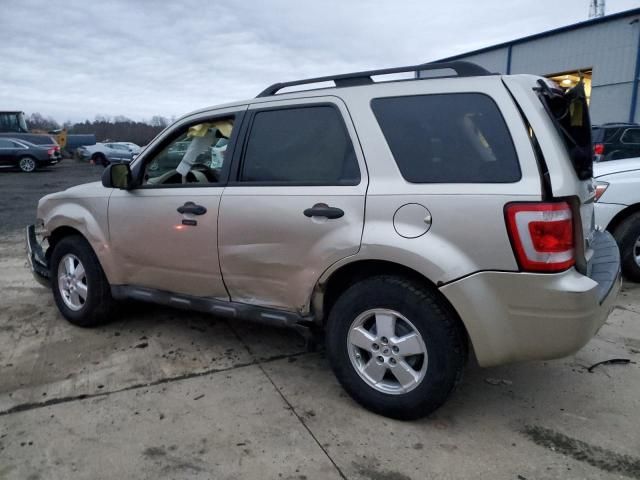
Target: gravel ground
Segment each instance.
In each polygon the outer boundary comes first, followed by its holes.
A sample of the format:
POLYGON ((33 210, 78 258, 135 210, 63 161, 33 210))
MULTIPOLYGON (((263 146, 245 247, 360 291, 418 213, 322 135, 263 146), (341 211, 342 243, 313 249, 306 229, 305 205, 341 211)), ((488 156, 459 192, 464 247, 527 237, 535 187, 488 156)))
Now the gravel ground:
POLYGON ((99 180, 104 169, 100 166, 96 166, 70 159, 66 159, 56 165, 27 174, 17 171, 0 169, 0 203, 3 207, 0 211, 0 236, 34 222, 38 200, 43 196, 49 193, 56 192, 75 185, 99 180))
POLYGON ((57 311, 49 291, 35 283, 26 267, 22 228, 34 218, 37 201, 43 194, 99 178, 102 168, 68 161, 47 170, 29 175, 0 171, 0 290, 0 479, 207 479, 211 478, 302 479, 363 479, 386 480, 472 478, 477 479, 640 478, 640 285, 626 284, 613 313, 596 338, 572 358, 485 369, 469 364, 462 385, 448 403, 429 418, 414 422, 398 422, 374 415, 357 406, 339 387, 322 352, 308 353, 295 332, 131 302, 108 326, 85 330, 66 324, 57 311), (632 364, 599 366, 589 371, 591 364, 613 358, 630 359, 632 364))

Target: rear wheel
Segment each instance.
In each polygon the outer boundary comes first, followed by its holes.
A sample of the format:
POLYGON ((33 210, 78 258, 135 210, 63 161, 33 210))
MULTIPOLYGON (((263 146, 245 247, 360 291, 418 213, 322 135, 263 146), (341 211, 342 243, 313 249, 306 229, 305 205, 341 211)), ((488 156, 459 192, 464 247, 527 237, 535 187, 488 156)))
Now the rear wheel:
POLYGON ((640 282, 640 211, 626 218, 616 229, 614 235, 619 246, 620 250, 622 270, 625 276, 629 279, 635 282, 640 282))
POLYGON ((92 156, 93 163, 101 165, 105 167, 109 166, 109 162, 103 153, 97 153, 92 156))
POLYGON ((414 419, 427 415, 442 405, 461 378, 466 358, 466 338, 457 318, 440 297, 429 289, 399 277, 389 276, 377 276, 358 282, 347 289, 336 302, 330 312, 327 327, 327 349, 333 370, 345 390, 358 402, 370 410, 389 417, 401 419, 414 419))
POLYGON ((36 160, 30 156, 24 156, 19 159, 18 165, 21 171, 26 173, 30 173, 36 170, 37 164, 36 160))
POLYGON ((114 307, 114 301, 111 296, 109 285, 96 256, 88 242, 80 236, 74 235, 62 239, 55 245, 51 258, 51 284, 55 301, 60 311, 67 320, 78 326, 89 327, 107 322, 114 307))

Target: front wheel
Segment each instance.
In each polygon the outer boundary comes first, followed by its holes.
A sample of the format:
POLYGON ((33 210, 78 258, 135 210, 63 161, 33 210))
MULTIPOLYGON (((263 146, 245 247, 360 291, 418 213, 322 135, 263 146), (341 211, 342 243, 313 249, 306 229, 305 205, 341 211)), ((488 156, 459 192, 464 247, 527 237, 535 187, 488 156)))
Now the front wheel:
POLYGON ((327 350, 332 367, 340 383, 355 400, 373 412, 397 419, 415 419, 429 414, 441 406, 461 379, 467 353, 466 337, 458 319, 437 293, 416 283, 394 276, 376 276, 355 283, 342 294, 331 310, 327 325, 327 350))
POLYGON ((18 165, 21 171, 26 173, 30 173, 35 171, 37 166, 36 160, 32 157, 28 156, 24 156, 19 159, 18 165))
POLYGON ((114 307, 114 302, 111 296, 110 287, 97 258, 91 247, 85 239, 80 236, 70 236, 62 239, 55 246, 51 256, 51 284, 55 301, 60 311, 68 321, 78 326, 87 327, 95 326, 107 322, 114 307))

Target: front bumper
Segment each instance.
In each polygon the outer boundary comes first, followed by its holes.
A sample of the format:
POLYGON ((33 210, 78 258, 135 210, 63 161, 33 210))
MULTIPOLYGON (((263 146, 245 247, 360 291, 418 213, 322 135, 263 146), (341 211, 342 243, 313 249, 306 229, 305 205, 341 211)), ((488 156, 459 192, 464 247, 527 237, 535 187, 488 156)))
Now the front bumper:
POLYGON ((596 232, 593 245, 594 253, 589 268, 589 276, 583 275, 573 268, 557 274, 544 274, 513 272, 480 272, 442 287, 442 292, 458 312, 469 334, 478 361, 481 366, 493 366, 512 362, 560 358, 574 353, 584 346, 597 332, 604 323, 612 310, 621 285, 620 262, 619 252, 614 239, 608 232, 596 232))
POLYGON ((41 244, 38 242, 35 231, 35 225, 30 225, 26 227, 26 241, 27 259, 33 275, 36 281, 45 286, 50 286, 50 272, 48 262, 41 244))

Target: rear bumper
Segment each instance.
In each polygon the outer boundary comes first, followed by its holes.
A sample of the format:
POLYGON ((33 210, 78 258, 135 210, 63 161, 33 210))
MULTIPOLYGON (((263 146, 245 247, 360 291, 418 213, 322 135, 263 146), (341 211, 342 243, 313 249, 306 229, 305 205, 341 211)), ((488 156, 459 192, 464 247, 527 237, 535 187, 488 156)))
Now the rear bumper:
POLYGON ((441 291, 456 309, 467 329, 480 366, 491 366, 520 361, 560 358, 574 353, 585 345, 597 332, 605 322, 614 305, 621 283, 619 252, 614 239, 608 232, 596 232, 593 245, 594 255, 591 261, 589 277, 572 269, 556 274, 543 274, 512 272, 480 272, 442 287, 441 291))
POLYGON ((45 286, 50 286, 50 272, 47 260, 42 247, 38 241, 35 232, 35 225, 29 225, 26 229, 26 241, 27 259, 33 275, 36 281, 45 286))

